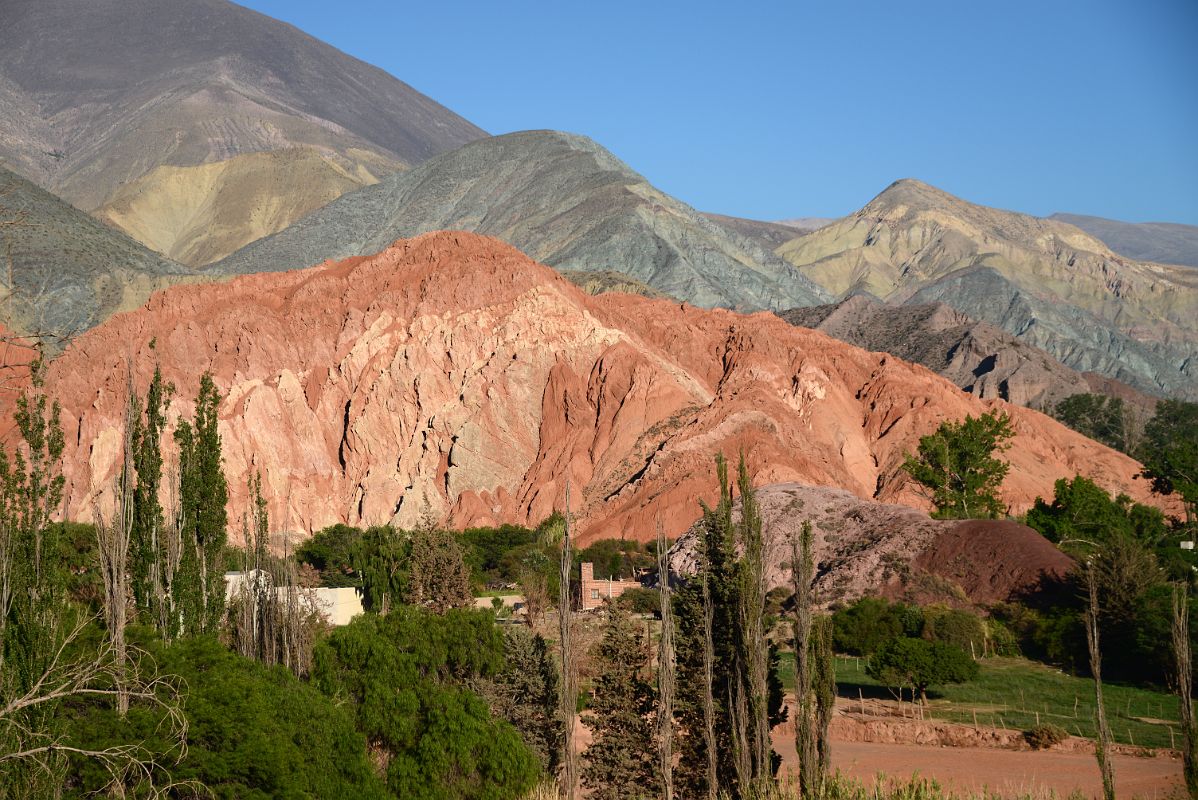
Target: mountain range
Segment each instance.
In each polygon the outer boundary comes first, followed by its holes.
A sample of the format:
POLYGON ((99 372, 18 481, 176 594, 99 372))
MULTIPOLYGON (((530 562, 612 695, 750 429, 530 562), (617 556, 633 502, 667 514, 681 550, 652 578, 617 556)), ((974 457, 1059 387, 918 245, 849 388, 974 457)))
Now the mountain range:
POLYGON ((1189 268, 1136 261, 1118 256, 1097 239, 1066 223, 974 205, 918 181, 905 180, 894 183, 858 212, 780 246, 776 252, 838 298, 865 293, 892 304, 941 302, 979 321, 990 323, 1041 349, 1072 369, 1102 373, 1149 393, 1198 398, 1198 273, 1189 268))
POLYGON ((278 230, 341 193, 483 136, 484 131, 381 70, 349 56, 291 26, 222 0, 3 0, 0 43, 0 162, 77 206, 113 224, 163 254, 193 266, 212 261, 265 234, 278 230))
POLYGON ((329 260, 378 252, 397 239, 435 230, 467 230, 501 238, 536 260, 562 270, 620 272, 672 297, 706 307, 716 306, 747 310, 778 309, 827 301, 831 297, 759 241, 717 223, 661 191, 587 137, 552 131, 529 131, 482 139, 344 196, 279 233, 252 244, 212 266, 217 274, 244 274, 301 267, 329 260))
POLYGON ((111 486, 117 465, 127 364, 142 388, 157 363, 177 389, 169 415, 189 415, 198 374, 210 369, 224 399, 221 422, 233 520, 247 508, 247 477, 259 469, 272 504, 271 515, 285 528, 312 531, 333 523, 414 525, 427 514, 456 526, 538 521, 564 506, 567 482, 583 540, 611 536, 652 538, 656 519, 675 537, 695 519, 698 499, 713 500, 717 488, 712 454, 747 452, 756 484, 793 482, 842 488, 861 498, 927 507, 900 469, 905 455, 944 420, 997 408, 1010 414, 1015 435, 1003 497, 1016 513, 1051 492, 1054 480, 1084 473, 1108 489, 1146 500, 1150 494, 1136 462, 1026 408, 973 398, 936 374, 883 353, 871 353, 763 313, 749 315, 618 293, 588 296, 551 270, 499 240, 461 232, 435 232, 399 242, 381 252, 295 271, 252 274, 223 283, 177 286, 156 294, 142 309, 115 317, 81 336, 50 366, 46 384, 62 404, 67 448, 67 508, 72 517, 88 515, 96 490, 111 486))

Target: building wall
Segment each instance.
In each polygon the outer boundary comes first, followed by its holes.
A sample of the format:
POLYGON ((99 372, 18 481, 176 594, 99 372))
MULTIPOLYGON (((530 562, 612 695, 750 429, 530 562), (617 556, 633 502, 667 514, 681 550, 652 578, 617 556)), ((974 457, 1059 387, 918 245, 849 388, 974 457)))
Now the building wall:
POLYGON ((640 588, 642 584, 638 581, 603 579, 594 577, 594 565, 590 562, 585 562, 580 565, 580 606, 583 611, 593 610, 601 606, 607 598, 615 599, 629 589, 640 588))

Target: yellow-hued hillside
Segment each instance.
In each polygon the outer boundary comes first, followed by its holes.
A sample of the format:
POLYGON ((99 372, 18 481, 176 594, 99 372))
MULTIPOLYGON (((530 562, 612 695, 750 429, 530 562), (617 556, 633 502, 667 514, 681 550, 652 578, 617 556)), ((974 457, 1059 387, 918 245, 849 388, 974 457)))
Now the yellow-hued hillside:
POLYGON ((294 148, 286 150, 243 154, 225 160, 193 166, 160 166, 119 190, 108 203, 96 211, 96 215, 152 249, 188 266, 202 266, 220 259, 255 240, 283 229, 304 215, 354 189, 377 182, 380 176, 403 166, 367 151, 352 149, 344 156, 308 148, 294 148))

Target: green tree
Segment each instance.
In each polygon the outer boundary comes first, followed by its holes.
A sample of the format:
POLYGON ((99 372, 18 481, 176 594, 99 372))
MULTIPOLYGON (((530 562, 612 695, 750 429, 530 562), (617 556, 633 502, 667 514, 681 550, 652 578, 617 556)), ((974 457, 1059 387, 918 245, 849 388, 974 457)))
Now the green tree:
POLYGON ((357 725, 384 760, 386 785, 395 796, 417 800, 489 800, 517 796, 532 787, 539 774, 538 761, 509 722, 493 717, 485 700, 467 687, 494 678, 504 667, 504 645, 491 613, 452 609, 443 615, 401 604, 384 616, 366 614, 334 632, 316 646, 313 683, 329 696, 348 703, 357 725))
POLYGON ((164 381, 160 368, 156 367, 145 397, 144 407, 136 398, 130 399, 133 406, 131 439, 136 482, 133 494, 133 511, 130 553, 130 568, 134 598, 138 610, 145 620, 165 629, 171 617, 169 595, 173 579, 172 560, 168 555, 167 534, 163 509, 160 500, 163 465, 161 441, 166 425, 165 410, 173 388, 164 381))
POLYGON ((227 512, 228 490, 222 467, 221 439, 218 428, 219 394, 209 372, 201 376, 193 421, 180 420, 174 436, 179 450, 179 519, 177 524, 181 532, 181 546, 175 593, 177 609, 182 631, 189 635, 216 631, 224 614, 225 590, 221 557, 227 541, 227 512))
POLYGON ((1198 522, 1198 404, 1175 400, 1162 400, 1157 406, 1155 414, 1146 426, 1143 443, 1137 454, 1144 467, 1144 476, 1151 480, 1154 491, 1166 495, 1176 493, 1185 505, 1188 525, 1192 527, 1198 522))
POLYGON ((353 556, 365 533, 361 529, 343 524, 335 524, 318 532, 296 549, 295 558, 298 563, 309 565, 319 573, 321 586, 329 588, 361 587, 361 579, 354 567, 353 556))
POLYGON ((454 532, 430 525, 422 526, 410 534, 408 576, 405 594, 406 602, 432 609, 435 613, 444 613, 450 609, 465 607, 471 604, 473 599, 469 569, 465 563, 462 548, 454 532))
POLYGON ((1058 403, 1053 412, 1053 416, 1067 426, 1092 439, 1117 450, 1127 452, 1128 444, 1128 417, 1122 398, 1090 393, 1081 393, 1072 395, 1058 403))
MULTIPOLYGON (((720 487, 720 502, 713 508, 704 506, 696 544, 699 574, 673 594, 677 628, 677 717, 680 729, 692 733, 679 739, 679 764, 675 776, 679 794, 704 797, 710 787, 709 754, 714 760, 716 789, 738 798, 752 789, 741 785, 739 776, 747 772, 739 758, 747 751, 743 744, 738 747, 734 732, 747 726, 754 717, 753 703, 765 701, 768 727, 785 719, 774 653, 767 653, 767 691, 763 696, 747 690, 750 641, 743 621, 748 599, 742 596, 750 582, 742 578, 743 563, 737 552, 743 545, 743 522, 734 521, 732 493, 725 460, 717 457, 717 475, 720 487), (708 687, 711 701, 711 726, 707 724, 708 687), (715 746, 709 748, 707 730, 715 746)), ((768 770, 776 770, 779 760, 770 750, 768 770)), ((757 597, 752 604, 759 608, 757 597)))
POLYGON ((504 626, 503 637, 506 664, 496 675, 487 693, 495 713, 507 720, 517 729, 526 745, 538 756, 543 770, 550 775, 557 773, 564 732, 558 712, 560 689, 560 673, 552 651, 542 636, 531 632, 525 626, 504 626))
POLYGON ((645 795, 656 796, 660 788, 654 732, 655 689, 644 673, 647 660, 647 645, 639 626, 634 625, 628 611, 615 604, 608 604, 603 635, 594 652, 597 675, 588 714, 583 717, 594 736, 585 753, 582 780, 592 797, 614 800, 645 795))
POLYGON ((1014 434, 1007 414, 992 411, 975 418, 967 415, 963 422, 944 421, 935 433, 920 438, 917 456, 908 455, 902 468, 928 490, 935 508, 934 516, 938 518, 997 518, 1007 511, 999 497, 999 489, 1009 469, 1009 464, 995 456, 1009 447, 1008 441, 1014 434))
POLYGON ((388 526, 376 526, 368 529, 353 547, 351 554, 353 569, 360 579, 360 592, 365 610, 385 614, 406 596, 409 573, 410 539, 402 532, 388 526))
POLYGON ((834 645, 839 652, 864 656, 870 655, 892 639, 903 635, 919 638, 922 632, 922 615, 917 619, 911 615, 912 625, 904 625, 905 606, 892 605, 882 598, 862 597, 851 605, 835 612, 832 617, 834 645))
POLYGON ((926 702, 926 691, 931 686, 962 683, 975 679, 979 671, 978 665, 969 654, 957 647, 943 643, 905 637, 899 637, 890 641, 870 657, 867 667, 867 674, 887 686, 893 688, 910 687, 917 692, 922 702, 926 702))
MULTIPOLYGON (((185 710, 188 727, 186 756, 175 765, 170 757, 178 745, 165 737, 161 709, 135 707, 123 722, 101 705, 90 703, 74 707, 70 721, 72 745, 91 748, 126 746, 140 742, 163 756, 154 768, 161 785, 171 780, 204 787, 210 792, 190 792, 185 785, 179 796, 209 796, 230 800, 265 800, 280 797, 345 797, 381 799, 388 795, 370 764, 364 735, 355 730, 351 712, 295 677, 281 666, 267 667, 232 653, 212 636, 189 637, 164 648, 142 634, 142 644, 165 671, 178 676, 188 686, 185 710)), ((66 797, 90 797, 107 792, 107 774, 91 762, 74 759, 66 785, 66 797)))

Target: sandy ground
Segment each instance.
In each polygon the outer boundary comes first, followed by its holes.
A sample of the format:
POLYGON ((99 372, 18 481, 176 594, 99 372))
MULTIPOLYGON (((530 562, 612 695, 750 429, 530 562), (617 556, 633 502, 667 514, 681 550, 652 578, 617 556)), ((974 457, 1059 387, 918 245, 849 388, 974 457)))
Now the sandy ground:
MULTIPOLYGON (((987 789, 1008 796, 1045 793, 1051 789, 1061 798, 1078 789, 1088 797, 1101 797, 1101 781, 1093 754, 1049 751, 1035 752, 984 748, 857 742, 832 742, 833 766, 851 776, 871 781, 879 774, 904 778, 914 773, 937 780, 943 787, 963 792, 987 789)), ((1149 758, 1118 755, 1113 758, 1117 793, 1119 797, 1158 798, 1183 797, 1180 760, 1165 757, 1149 758)), ((793 736, 779 732, 774 735, 774 747, 783 757, 785 770, 796 762, 793 736)))

